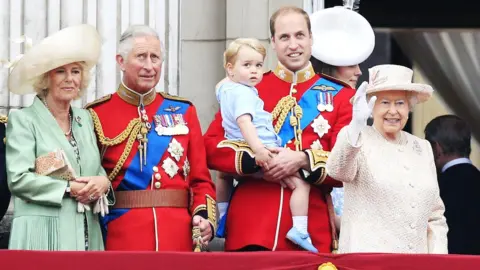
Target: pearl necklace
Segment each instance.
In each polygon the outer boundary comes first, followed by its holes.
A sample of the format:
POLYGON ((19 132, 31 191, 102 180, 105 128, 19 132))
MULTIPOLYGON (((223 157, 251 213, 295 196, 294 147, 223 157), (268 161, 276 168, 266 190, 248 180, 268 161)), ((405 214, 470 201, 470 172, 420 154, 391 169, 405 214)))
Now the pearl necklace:
MULTIPOLYGON (((70 112, 68 113, 69 125, 69 131, 63 134, 67 137, 71 134, 72 130, 72 118, 70 112)), ((45 106, 49 111, 52 115, 53 117, 53 113, 49 107, 46 101, 46 98, 43 98, 42 100, 45 106)))

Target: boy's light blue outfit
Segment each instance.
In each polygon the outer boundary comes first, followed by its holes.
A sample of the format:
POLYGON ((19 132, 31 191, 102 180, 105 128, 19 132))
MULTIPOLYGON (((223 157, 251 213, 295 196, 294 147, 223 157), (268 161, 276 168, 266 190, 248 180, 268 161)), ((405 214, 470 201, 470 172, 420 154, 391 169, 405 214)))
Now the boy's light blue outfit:
MULTIPOLYGON (((245 140, 237 123, 237 118, 245 114, 250 114, 252 118, 252 122, 256 129, 259 138, 264 146, 277 147, 281 147, 281 139, 275 132, 273 127, 271 114, 264 110, 264 102, 259 98, 257 89, 251 86, 247 86, 240 83, 230 82, 224 82, 216 91, 216 96, 219 103, 222 117, 222 125, 225 131, 225 137, 230 140, 245 140)), ((221 238, 225 237, 225 226, 228 210, 227 208, 226 213, 221 217, 217 229, 216 236, 221 238)))
POLYGON ((237 123, 237 118, 245 114, 250 114, 252 118, 252 122, 256 129, 258 137, 265 146, 281 146, 281 139, 275 132, 273 127, 271 114, 264 110, 264 102, 259 98, 257 88, 233 82, 226 82, 219 87, 216 92, 216 96, 219 103, 222 117, 222 125, 225 130, 225 137, 230 140, 244 140, 243 136, 237 123))

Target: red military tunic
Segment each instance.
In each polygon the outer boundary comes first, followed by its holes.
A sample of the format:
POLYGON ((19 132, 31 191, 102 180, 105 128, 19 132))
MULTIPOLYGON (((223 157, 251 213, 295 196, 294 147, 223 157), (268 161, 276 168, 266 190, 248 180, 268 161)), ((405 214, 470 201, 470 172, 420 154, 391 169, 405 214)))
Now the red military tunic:
MULTIPOLYGON (((183 99, 152 91, 142 98, 148 121, 152 125, 148 135, 157 137, 149 137, 147 156, 146 160, 156 166, 145 166, 139 171, 139 142, 138 137, 139 129, 135 129, 135 121, 140 122, 139 95, 121 85, 116 93, 105 97, 88 105, 94 121, 97 137, 103 156, 102 164, 111 178, 114 194, 120 191, 145 190, 185 190, 189 206, 183 208, 163 206, 157 207, 122 209, 110 209, 110 213, 105 220, 107 232, 106 237, 106 250, 131 250, 192 251, 192 215, 200 215, 209 220, 214 228, 216 223, 215 202, 215 189, 207 167, 205 149, 200 126, 195 107, 189 102, 183 99), (171 112, 184 107, 183 118, 189 132, 184 135, 172 135, 165 144, 169 147, 162 150, 152 143, 153 139, 166 139, 155 132, 158 125, 153 120, 164 113, 171 112), (128 141, 132 135, 133 144, 130 151, 128 141), (173 101, 174 106, 165 107, 173 101), (126 154, 122 154, 127 147, 126 154), (136 177, 142 175, 147 177, 136 177)), ((142 154, 142 163, 146 162, 142 154)))
MULTIPOLYGON (((300 249, 286 238, 286 234, 292 226, 292 219, 289 204, 291 190, 283 188, 278 184, 247 176, 255 171, 255 162, 244 145, 225 141, 221 115, 218 113, 204 136, 207 153, 208 168, 233 174, 244 175, 236 188, 229 206, 226 230, 226 250, 235 250, 250 245, 259 245, 272 250, 297 250, 300 249)), ((291 140, 287 143, 287 147, 295 150, 295 140, 300 141, 302 148, 309 158, 312 173, 303 175, 305 180, 313 184, 311 190, 309 200, 308 229, 314 245, 320 252, 332 252, 332 230, 326 198, 333 186, 340 186, 338 182, 326 177, 325 168, 326 157, 335 143, 338 132, 351 121, 352 104, 348 101, 354 96, 355 91, 342 82, 335 81, 331 78, 322 78, 327 85, 318 85, 320 77, 314 73, 311 65, 304 69, 294 74, 279 64, 275 71, 266 73, 261 82, 257 86, 260 98, 264 101, 266 111, 273 111, 281 99, 290 95, 298 102, 307 91, 318 91, 309 93, 314 97, 319 93, 318 89, 327 89, 336 90, 333 99, 333 111, 314 112, 317 119, 325 119, 331 127, 325 135, 316 133, 309 122, 303 130, 301 136, 291 140), (292 84, 296 78, 297 84, 292 84)), ((274 126, 279 120, 274 118, 274 126)))

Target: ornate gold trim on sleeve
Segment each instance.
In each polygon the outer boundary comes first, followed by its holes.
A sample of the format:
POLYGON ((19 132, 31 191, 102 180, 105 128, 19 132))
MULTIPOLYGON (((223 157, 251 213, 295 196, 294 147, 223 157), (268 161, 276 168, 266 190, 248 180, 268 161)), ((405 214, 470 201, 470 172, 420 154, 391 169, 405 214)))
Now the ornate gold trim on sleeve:
POLYGON ((235 168, 238 175, 243 175, 242 164, 242 159, 244 152, 236 152, 235 159, 235 168))
POLYGON ((216 215, 217 217, 216 206, 216 202, 210 195, 206 195, 207 207, 206 206, 207 210, 208 220, 212 225, 214 229, 215 231, 217 227, 217 220, 216 215))
POLYGON ((249 154, 253 159, 254 155, 254 154, 252 150, 246 141, 226 140, 224 140, 219 143, 218 142, 217 148, 230 148, 234 150, 236 152, 245 152, 249 154))
POLYGON ((252 150, 248 144, 244 141, 224 140, 217 145, 218 148, 229 148, 235 151, 235 168, 238 175, 243 175, 242 165, 242 161, 244 153, 247 153, 250 157, 254 158, 254 154, 252 150))
POLYGON ((330 152, 325 151, 323 150, 313 149, 310 149, 306 150, 307 155, 308 154, 310 166, 312 172, 315 171, 320 168, 325 168, 326 163, 330 152))
POLYGON ((192 213, 192 217, 196 215, 199 212, 203 210, 207 210, 207 206, 205 204, 201 204, 199 205, 194 209, 192 213))
POLYGON ((318 168, 319 172, 320 170, 320 175, 319 179, 316 180, 313 184, 313 185, 317 186, 321 185, 326 178, 328 174, 327 174, 325 166, 318 168))

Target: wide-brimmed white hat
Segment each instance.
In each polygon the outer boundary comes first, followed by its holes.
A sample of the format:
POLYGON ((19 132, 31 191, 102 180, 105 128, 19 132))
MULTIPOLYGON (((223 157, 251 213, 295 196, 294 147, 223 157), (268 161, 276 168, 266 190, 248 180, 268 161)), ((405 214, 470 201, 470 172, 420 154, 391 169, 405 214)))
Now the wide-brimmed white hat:
POLYGON ((416 95, 417 103, 421 103, 427 101, 432 95, 433 89, 430 85, 417 83, 412 83, 413 71, 409 68, 403 66, 386 64, 388 65, 378 65, 369 69, 369 83, 367 87, 366 94, 371 96, 375 93, 384 91, 401 90, 410 91, 416 95))
POLYGON ((341 6, 324 9, 313 13, 310 17, 313 38, 312 55, 317 59, 327 64, 335 66, 348 66, 360 64, 368 58, 373 51, 375 44, 375 37, 374 32, 369 22, 361 15, 356 12, 341 6))
POLYGON ((33 84, 37 78, 49 71, 64 65, 76 62, 85 62, 87 69, 83 72, 88 72, 97 62, 99 58, 101 49, 101 39, 95 27, 85 24, 65 28, 45 38, 39 43, 26 52, 24 56, 14 64, 10 73, 8 81, 9 90, 13 93, 18 94, 34 93, 33 84))

